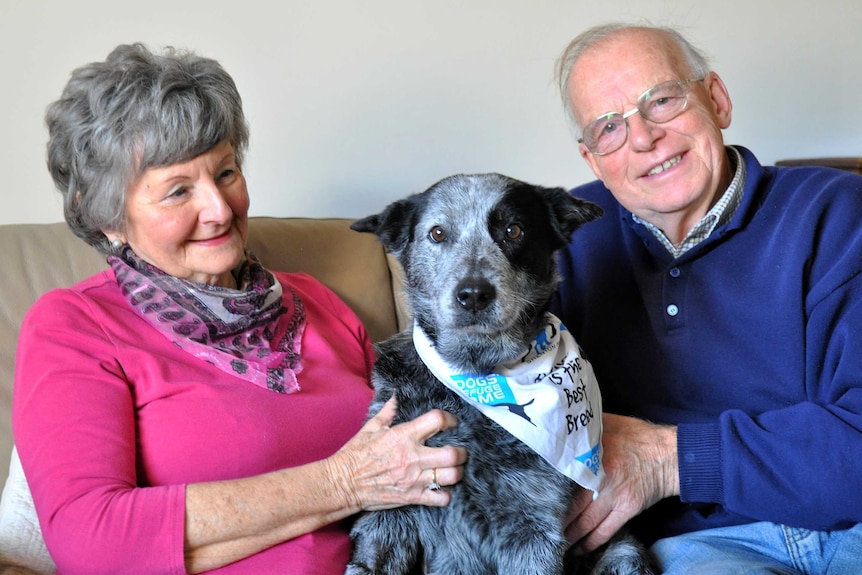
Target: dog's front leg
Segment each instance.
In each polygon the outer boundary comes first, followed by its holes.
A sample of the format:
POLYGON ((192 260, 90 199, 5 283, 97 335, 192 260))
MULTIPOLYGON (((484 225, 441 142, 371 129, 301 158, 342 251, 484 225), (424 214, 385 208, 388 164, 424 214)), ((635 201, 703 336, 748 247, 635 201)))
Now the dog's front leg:
POLYGON ((356 521, 351 531, 351 537, 353 545, 353 554, 344 575, 406 575, 411 574, 419 556, 419 543, 415 507, 403 507, 395 509, 363 513, 356 521))
MULTIPOLYGON (((498 565, 501 573, 517 573, 525 575, 563 575, 563 556, 564 548, 558 545, 552 540, 545 538, 538 534, 522 534, 520 540, 516 543, 510 540, 508 546, 499 552, 498 565)), ((527 531, 532 527, 526 527, 527 531)))

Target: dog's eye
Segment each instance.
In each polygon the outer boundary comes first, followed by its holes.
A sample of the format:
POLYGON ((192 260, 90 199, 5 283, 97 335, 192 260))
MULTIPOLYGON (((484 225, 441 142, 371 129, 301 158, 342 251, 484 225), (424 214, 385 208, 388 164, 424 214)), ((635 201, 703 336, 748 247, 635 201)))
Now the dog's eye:
POLYGON ((448 235, 445 229, 438 225, 431 228, 429 232, 429 238, 432 242, 437 243, 441 243, 447 240, 448 235))
POLYGON ((523 230, 520 225, 516 223, 512 223, 506 227, 506 235, 507 239, 512 240, 516 240, 520 238, 523 234, 523 230))

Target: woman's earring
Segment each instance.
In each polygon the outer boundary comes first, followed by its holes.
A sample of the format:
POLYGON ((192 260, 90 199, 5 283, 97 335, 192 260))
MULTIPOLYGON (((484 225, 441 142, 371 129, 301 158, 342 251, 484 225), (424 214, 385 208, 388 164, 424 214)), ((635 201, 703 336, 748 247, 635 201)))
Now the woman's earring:
POLYGON ((111 246, 113 250, 117 251, 123 247, 124 243, 121 239, 117 238, 111 241, 111 246))

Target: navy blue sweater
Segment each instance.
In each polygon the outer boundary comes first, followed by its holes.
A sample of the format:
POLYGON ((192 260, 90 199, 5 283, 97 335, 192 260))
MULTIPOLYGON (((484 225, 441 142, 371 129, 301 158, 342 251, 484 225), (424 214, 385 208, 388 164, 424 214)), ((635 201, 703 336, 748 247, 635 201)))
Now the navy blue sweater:
POLYGON ((749 151, 740 147, 747 171, 743 200, 732 220, 677 260, 596 181, 574 189, 573 194, 603 206, 606 215, 578 230, 560 260, 563 281, 555 309, 591 358, 603 393, 605 410, 677 425, 681 496, 660 503, 638 518, 648 539, 707 528, 764 520, 818 530, 840 528, 862 521, 862 214, 862 176, 825 168, 803 167, 786 168, 762 167, 749 151))

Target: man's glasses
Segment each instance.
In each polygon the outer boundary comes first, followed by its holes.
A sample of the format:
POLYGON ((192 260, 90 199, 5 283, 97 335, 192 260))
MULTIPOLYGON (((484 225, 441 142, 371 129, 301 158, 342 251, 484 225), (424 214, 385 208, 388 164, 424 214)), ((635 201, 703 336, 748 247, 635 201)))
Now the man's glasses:
POLYGON ((584 144, 590 152, 596 155, 605 155, 618 150, 626 141, 628 134, 628 124, 627 119, 636 113, 640 113, 648 121, 659 124, 672 120, 686 109, 688 101, 688 83, 699 82, 703 78, 663 82, 646 91, 638 98, 635 108, 623 114, 612 112, 601 116, 586 126, 578 142, 584 144))

